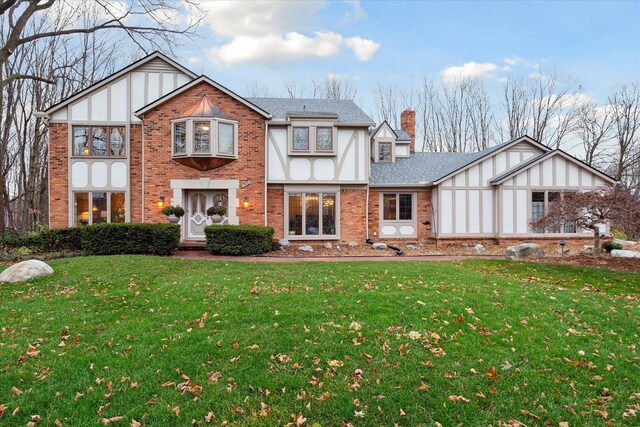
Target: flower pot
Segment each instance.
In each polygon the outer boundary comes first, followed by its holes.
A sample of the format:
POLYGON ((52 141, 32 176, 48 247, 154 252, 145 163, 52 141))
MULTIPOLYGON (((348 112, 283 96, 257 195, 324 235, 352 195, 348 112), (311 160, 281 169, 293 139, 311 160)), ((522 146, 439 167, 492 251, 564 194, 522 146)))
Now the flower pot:
POLYGON ((178 216, 174 215, 171 215, 167 216, 169 222, 175 224, 179 222, 180 218, 178 216))
POLYGON ((214 214, 216 215, 211 215, 210 218, 212 222, 212 223, 217 224, 221 223, 223 220, 224 219, 222 215, 214 214))

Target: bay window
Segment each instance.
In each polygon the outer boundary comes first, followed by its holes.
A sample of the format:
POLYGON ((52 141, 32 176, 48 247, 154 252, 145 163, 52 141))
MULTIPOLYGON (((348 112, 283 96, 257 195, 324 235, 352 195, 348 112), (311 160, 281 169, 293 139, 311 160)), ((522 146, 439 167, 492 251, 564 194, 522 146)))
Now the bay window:
POLYGON ((73 193, 74 201, 74 210, 73 214, 74 222, 73 226, 81 226, 100 223, 106 223, 125 222, 126 214, 125 193, 121 192, 77 192, 73 193))
POLYGON ((237 122, 230 121, 219 119, 188 119, 173 120, 172 127, 172 153, 173 157, 216 157, 237 158, 237 122))
POLYGON ((72 156, 79 156, 106 157, 126 157, 126 130, 124 126, 81 126, 72 126, 72 156))
POLYGON ((337 238, 337 193, 327 192, 298 192, 294 193, 287 193, 288 201, 288 206, 286 223, 288 228, 288 236, 293 237, 332 238, 337 238))

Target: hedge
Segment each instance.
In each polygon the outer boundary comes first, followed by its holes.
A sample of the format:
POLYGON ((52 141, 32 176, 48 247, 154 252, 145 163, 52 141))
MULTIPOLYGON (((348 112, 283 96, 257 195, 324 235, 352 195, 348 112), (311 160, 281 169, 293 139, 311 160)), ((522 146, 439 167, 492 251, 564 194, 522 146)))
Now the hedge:
POLYGON ((153 223, 109 223, 89 225, 82 227, 63 228, 47 230, 37 233, 31 233, 23 235, 7 234, 0 236, 0 246, 10 249, 27 248, 34 252, 84 251, 91 254, 103 255, 124 254, 146 254, 169 255, 178 249, 180 237, 180 226, 166 223, 157 224, 153 223))
POLYGON ((212 225, 205 227, 205 232, 207 244, 207 248, 212 254, 231 255, 255 255, 267 253, 271 250, 274 229, 270 227, 265 227, 249 225, 212 225))
POLYGON ((83 237, 82 246, 84 250, 90 253, 100 255, 131 254, 142 254, 169 255, 178 250, 180 239, 180 225, 165 223, 112 223, 110 224, 97 224, 85 227, 85 232, 83 237))

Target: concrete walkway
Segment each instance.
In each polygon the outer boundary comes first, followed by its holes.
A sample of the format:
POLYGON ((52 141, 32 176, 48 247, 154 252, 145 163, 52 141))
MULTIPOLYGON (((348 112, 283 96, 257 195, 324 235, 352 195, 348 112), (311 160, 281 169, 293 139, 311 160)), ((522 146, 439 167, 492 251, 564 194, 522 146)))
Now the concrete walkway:
POLYGON ((256 256, 218 256, 212 255, 205 251, 179 251, 171 257, 185 259, 223 261, 258 262, 349 262, 372 261, 450 261, 472 259, 504 259, 503 255, 464 255, 458 256, 440 255, 400 256, 330 256, 302 257, 256 256))

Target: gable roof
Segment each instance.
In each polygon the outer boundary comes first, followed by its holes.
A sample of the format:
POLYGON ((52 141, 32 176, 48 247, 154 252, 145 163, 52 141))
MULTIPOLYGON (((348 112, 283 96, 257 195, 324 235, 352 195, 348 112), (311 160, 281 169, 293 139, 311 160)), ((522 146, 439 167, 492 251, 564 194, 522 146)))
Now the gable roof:
POLYGON ((489 181, 492 185, 499 185, 511 177, 524 171, 543 161, 556 155, 559 155, 578 166, 589 170, 612 184, 618 183, 615 179, 571 155, 559 149, 555 149, 555 150, 536 156, 495 177, 489 181))
POLYGON ((399 142, 410 142, 411 138, 407 132, 403 129, 393 129, 385 119, 382 123, 381 123, 370 132, 370 137, 374 139, 378 132, 385 124, 389 128, 396 138, 394 139, 399 142))
POLYGON ((156 59, 161 59, 194 79, 197 75, 165 55, 158 51, 156 51, 138 60, 105 78, 91 85, 77 93, 51 106, 43 112, 46 114, 50 114, 56 111, 74 101, 83 97, 89 93, 119 78, 129 72, 139 67, 156 59))
POLYGON ((370 126, 374 124, 372 119, 366 114, 351 100, 284 98, 246 98, 246 100, 259 107, 265 111, 269 112, 274 120, 287 120, 290 115, 294 115, 309 114, 310 116, 317 115, 336 114, 338 123, 347 123, 360 124, 370 126))
POLYGON ((185 91, 203 82, 204 82, 214 87, 238 101, 260 114, 268 119, 271 119, 271 114, 258 106, 247 99, 242 97, 224 86, 214 81, 205 75, 202 75, 197 78, 181 86, 152 102, 134 112, 135 116, 139 116, 185 91))
POLYGON ((220 110, 216 108, 214 104, 211 101, 207 95, 203 95, 201 99, 195 104, 191 107, 186 110, 176 118, 193 117, 204 117, 208 118, 213 117, 213 118, 232 119, 230 117, 220 110))
POLYGON ((451 176, 473 166, 491 155, 494 155, 512 146, 522 142, 527 142, 538 147, 545 152, 551 151, 552 149, 543 144, 526 135, 515 139, 486 149, 476 153, 472 153, 469 162, 437 179, 434 183, 438 184, 445 180, 451 176))

